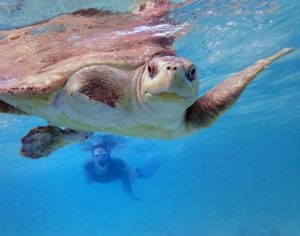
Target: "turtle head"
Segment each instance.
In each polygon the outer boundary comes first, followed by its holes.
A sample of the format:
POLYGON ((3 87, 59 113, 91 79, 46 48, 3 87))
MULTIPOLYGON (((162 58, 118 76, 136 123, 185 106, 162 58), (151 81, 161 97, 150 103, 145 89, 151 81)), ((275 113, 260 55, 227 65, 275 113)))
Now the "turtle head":
POLYGON ((141 92, 142 96, 147 103, 155 102, 157 106, 157 102, 164 103, 174 103, 179 104, 185 108, 191 105, 195 101, 198 94, 199 82, 197 73, 196 68, 190 61, 185 59, 173 56, 164 56, 160 57, 156 57, 149 61, 146 65, 142 78, 141 92))

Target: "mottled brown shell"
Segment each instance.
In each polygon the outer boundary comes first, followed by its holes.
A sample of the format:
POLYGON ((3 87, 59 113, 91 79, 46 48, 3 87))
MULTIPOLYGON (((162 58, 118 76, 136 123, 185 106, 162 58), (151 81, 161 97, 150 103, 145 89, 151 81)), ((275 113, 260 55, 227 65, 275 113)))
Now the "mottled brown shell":
POLYGON ((127 13, 112 13, 108 11, 92 9, 87 9, 64 15, 58 16, 50 20, 20 29, 5 31, 0 32, 0 94, 23 95, 37 95, 46 94, 61 87, 71 75, 81 68, 89 66, 102 64, 130 70, 138 67, 142 65, 148 60, 156 55, 166 54, 171 55, 175 54, 171 47, 175 36, 180 32, 184 30, 180 27, 170 33, 165 33, 168 29, 161 26, 159 22, 159 17, 145 17, 141 15, 135 15, 127 13))

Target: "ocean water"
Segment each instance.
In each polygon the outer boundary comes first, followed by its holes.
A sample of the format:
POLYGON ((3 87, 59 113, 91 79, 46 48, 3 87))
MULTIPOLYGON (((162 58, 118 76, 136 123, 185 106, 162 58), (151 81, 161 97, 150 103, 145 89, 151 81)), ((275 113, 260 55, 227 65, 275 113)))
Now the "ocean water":
MULTIPOLYGON (((122 159, 132 166, 142 166, 153 158, 163 165, 151 178, 137 180, 133 185, 133 191, 142 201, 135 201, 124 192, 120 183, 101 184, 87 182, 83 167, 91 157, 91 152, 85 151, 81 143, 60 149, 47 158, 36 160, 27 159, 19 155, 20 138, 32 128, 46 123, 41 118, 0 114, 0 235, 7 236, 90 235, 113 236, 125 235, 136 236, 300 236, 300 230, 300 16, 300 1, 296 0, 231 0, 201 0, 179 11, 170 12, 178 21, 192 23, 192 31, 185 36, 177 39, 174 46, 180 56, 190 58, 196 65, 200 74, 200 95, 231 74, 284 47, 295 47, 295 51, 269 66, 246 90, 234 107, 227 112, 212 126, 188 137, 168 141, 124 137, 122 143, 113 150, 113 155, 122 159)), ((62 13, 90 7, 105 7, 113 10, 126 11, 131 1, 63 0, 57 1, 39 0, 0 0, 0 29, 10 29, 33 23, 62 13)))

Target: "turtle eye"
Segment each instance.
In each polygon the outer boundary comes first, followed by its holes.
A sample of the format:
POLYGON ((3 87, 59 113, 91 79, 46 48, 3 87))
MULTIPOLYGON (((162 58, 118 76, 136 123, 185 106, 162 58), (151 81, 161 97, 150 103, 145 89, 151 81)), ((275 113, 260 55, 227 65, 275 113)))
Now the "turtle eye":
POLYGON ((155 66, 151 63, 149 63, 147 67, 147 70, 150 78, 153 79, 156 73, 156 71, 155 66))
POLYGON ((189 69, 189 71, 187 77, 188 80, 191 81, 195 80, 196 76, 196 69, 194 65, 192 65, 189 69))
POLYGON ((148 65, 148 71, 150 75, 152 73, 152 69, 150 65, 148 65))

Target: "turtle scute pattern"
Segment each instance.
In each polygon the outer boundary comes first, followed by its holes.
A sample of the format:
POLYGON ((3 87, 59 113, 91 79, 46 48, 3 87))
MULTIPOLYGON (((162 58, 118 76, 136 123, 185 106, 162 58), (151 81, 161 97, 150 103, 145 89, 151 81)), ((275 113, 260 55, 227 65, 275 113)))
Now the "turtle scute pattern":
POLYGON ((164 32, 157 33, 154 29, 159 24, 158 19, 145 17, 128 13, 115 13, 106 10, 88 9, 83 10, 79 10, 73 13, 61 15, 49 20, 30 26, 14 30, 10 30, 1 32, 0 49, 0 81, 1 89, 0 93, 7 93, 13 95, 23 95, 48 94, 54 90, 60 88, 72 74, 84 67, 95 65, 107 65, 130 70, 134 69, 144 64, 156 55, 177 55, 172 48, 175 33, 164 34, 164 32), (148 30, 139 30, 141 26, 148 30))

